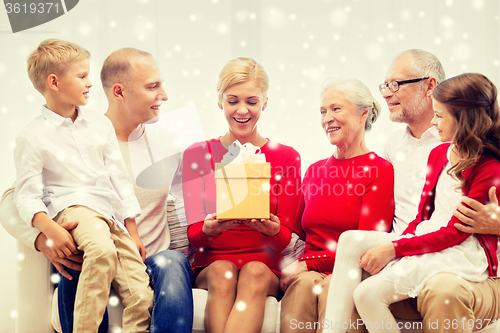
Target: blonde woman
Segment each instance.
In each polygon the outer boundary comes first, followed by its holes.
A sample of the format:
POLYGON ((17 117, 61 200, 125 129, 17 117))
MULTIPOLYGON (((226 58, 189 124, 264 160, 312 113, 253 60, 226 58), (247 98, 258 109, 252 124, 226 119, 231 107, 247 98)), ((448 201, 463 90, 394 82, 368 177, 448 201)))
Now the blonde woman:
POLYGON ((218 86, 218 104, 228 123, 228 131, 220 137, 194 144, 185 151, 183 159, 183 190, 188 227, 188 239, 198 249, 193 263, 194 275, 194 287, 208 290, 208 298, 205 315, 205 328, 207 332, 261 332, 263 322, 266 296, 279 297, 279 280, 282 258, 281 252, 291 240, 291 228, 296 210, 300 185, 300 156, 293 148, 272 141, 258 133, 257 124, 261 114, 267 107, 268 76, 261 65, 251 59, 237 58, 228 62, 221 71, 218 86), (271 164, 270 219, 220 221, 216 217, 214 164, 219 163, 227 152, 229 145, 237 140, 242 144, 250 143, 258 147, 271 164))

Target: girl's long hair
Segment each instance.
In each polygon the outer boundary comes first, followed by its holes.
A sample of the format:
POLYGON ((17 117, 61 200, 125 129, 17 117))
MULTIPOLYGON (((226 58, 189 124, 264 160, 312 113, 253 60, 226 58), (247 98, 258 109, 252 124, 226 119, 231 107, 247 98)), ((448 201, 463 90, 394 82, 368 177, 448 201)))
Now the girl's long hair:
POLYGON ((456 120, 456 127, 453 140, 458 151, 459 161, 448 172, 454 175, 461 183, 460 188, 465 187, 465 179, 461 172, 475 164, 482 155, 491 155, 500 160, 500 116, 497 98, 497 88, 486 76, 476 73, 466 73, 461 75, 453 77, 442 82, 435 89, 432 96, 435 100, 443 104, 456 120))

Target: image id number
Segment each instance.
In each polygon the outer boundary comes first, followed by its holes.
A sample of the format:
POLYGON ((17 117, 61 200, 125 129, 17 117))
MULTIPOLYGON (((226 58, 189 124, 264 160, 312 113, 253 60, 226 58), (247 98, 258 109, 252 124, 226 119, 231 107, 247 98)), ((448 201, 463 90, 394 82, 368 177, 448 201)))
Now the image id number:
POLYGON ((20 13, 38 13, 42 14, 43 13, 50 13, 50 11, 58 13, 59 8, 58 7, 59 3, 32 3, 28 4, 24 3, 25 4, 15 3, 6 3, 5 6, 8 14, 15 13, 15 14, 20 13))

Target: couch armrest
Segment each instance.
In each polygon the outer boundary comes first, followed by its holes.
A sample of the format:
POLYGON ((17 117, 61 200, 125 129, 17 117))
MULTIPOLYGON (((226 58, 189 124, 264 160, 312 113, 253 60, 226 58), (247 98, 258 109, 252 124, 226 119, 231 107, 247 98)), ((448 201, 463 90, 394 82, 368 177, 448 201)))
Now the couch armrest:
POLYGON ((50 277, 52 272, 50 262, 46 259, 44 255, 18 242, 18 270, 17 274, 18 280, 17 296, 18 300, 18 315, 16 324, 17 328, 17 333, 55 333, 51 326, 51 303, 53 286, 50 281, 50 277))

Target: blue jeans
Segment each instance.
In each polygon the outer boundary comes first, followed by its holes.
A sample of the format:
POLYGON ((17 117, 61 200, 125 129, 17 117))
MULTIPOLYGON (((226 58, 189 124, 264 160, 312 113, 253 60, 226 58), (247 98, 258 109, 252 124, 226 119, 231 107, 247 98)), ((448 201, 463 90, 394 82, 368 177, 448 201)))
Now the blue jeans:
MULTIPOLYGON (((155 299, 151 323, 151 333, 164 333, 171 332, 188 333, 192 332, 193 318, 192 277, 192 271, 191 266, 185 256, 179 251, 166 250, 156 254, 146 261, 147 270, 152 280, 152 284, 154 289, 155 299)), ((59 314, 63 333, 72 333, 73 323, 73 315, 74 303, 79 272, 72 271, 73 280, 69 280, 61 276, 58 290, 59 308, 59 314)), ((101 325, 99 329, 99 333, 103 333, 107 332, 108 321, 106 312, 101 325)))

